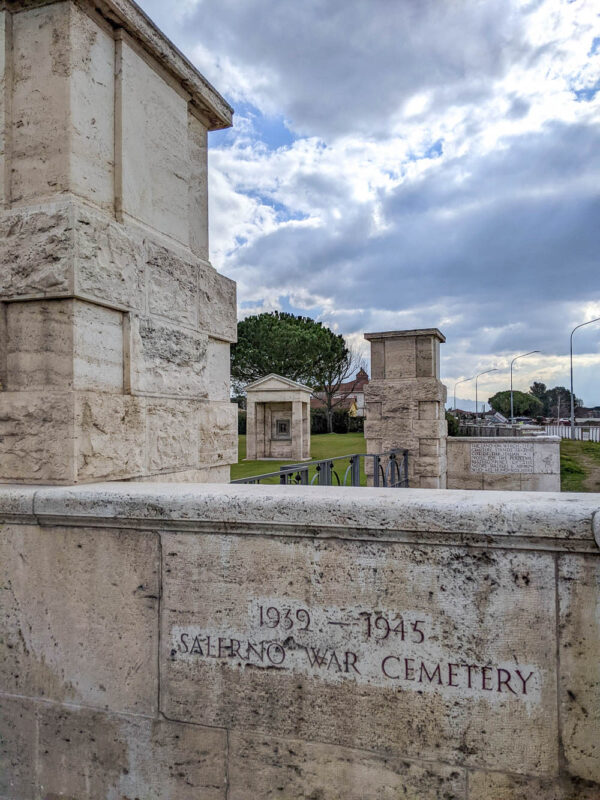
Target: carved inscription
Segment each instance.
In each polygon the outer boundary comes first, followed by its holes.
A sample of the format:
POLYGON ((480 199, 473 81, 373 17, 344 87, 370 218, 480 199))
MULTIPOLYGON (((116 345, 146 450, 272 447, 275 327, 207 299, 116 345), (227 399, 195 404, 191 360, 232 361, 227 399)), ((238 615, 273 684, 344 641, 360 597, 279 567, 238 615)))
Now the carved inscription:
POLYGON ((514 474, 533 474, 534 468, 533 443, 512 443, 495 441, 488 443, 471 443, 471 473, 514 474))
POLYGON ((171 659, 239 669, 288 670, 336 683, 349 680, 363 684, 395 687, 408 691, 442 691, 464 696, 473 694, 488 698, 521 699, 528 703, 539 701, 541 684, 540 671, 517 660, 512 663, 495 663, 493 659, 473 659, 446 652, 433 622, 428 615, 416 612, 367 609, 309 608, 272 599, 251 602, 247 623, 233 632, 228 624, 222 631, 212 626, 191 625, 172 628, 171 659))

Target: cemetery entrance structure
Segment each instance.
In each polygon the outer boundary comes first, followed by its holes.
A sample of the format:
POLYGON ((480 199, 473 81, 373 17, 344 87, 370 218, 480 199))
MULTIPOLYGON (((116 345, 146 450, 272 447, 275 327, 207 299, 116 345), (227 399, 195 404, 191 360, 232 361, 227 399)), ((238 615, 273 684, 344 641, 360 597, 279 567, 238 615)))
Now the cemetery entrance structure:
POLYGON ((274 374, 270 374, 248 385, 245 390, 247 395, 247 460, 281 460, 286 459, 301 461, 310 459, 310 399, 313 391, 308 387, 284 377, 274 374))

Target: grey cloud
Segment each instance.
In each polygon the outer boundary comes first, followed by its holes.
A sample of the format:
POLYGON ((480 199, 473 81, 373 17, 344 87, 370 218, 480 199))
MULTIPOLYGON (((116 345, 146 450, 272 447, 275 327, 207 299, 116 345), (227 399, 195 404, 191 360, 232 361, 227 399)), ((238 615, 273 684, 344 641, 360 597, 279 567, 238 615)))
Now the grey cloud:
MULTIPOLYGON (((523 12, 501 0, 441 2, 437 0, 369 0, 304 0, 298 3, 275 0, 203 0, 180 28, 168 19, 158 0, 145 0, 144 8, 159 18, 180 43, 192 48, 199 39, 216 58, 226 56, 241 68, 259 69, 266 86, 260 90, 265 98, 269 96, 298 131, 324 136, 360 131, 376 134, 387 129, 390 117, 416 92, 431 90, 435 93, 436 106, 477 102, 489 95, 491 81, 501 77, 512 63, 530 58, 535 52, 525 37, 523 12)), ((217 75, 206 74, 208 78, 217 81, 217 75)))
MULTIPOLYGON (((329 297, 338 309, 375 308, 390 312, 432 306, 435 315, 462 314, 463 320, 446 329, 455 338, 470 337, 470 349, 479 353, 482 346, 499 353, 543 340, 548 347, 561 352, 569 322, 565 303, 600 299, 600 225, 600 129, 589 125, 550 125, 542 133, 514 138, 508 146, 486 156, 447 160, 415 182, 403 184, 384 201, 385 216, 393 226, 385 235, 371 236, 368 207, 349 205, 347 214, 337 224, 317 229, 280 229, 238 252, 232 263, 236 277, 243 281, 252 275, 262 284, 280 289, 282 294, 299 284, 312 294, 329 297)), ((360 330, 361 314, 347 331, 360 330)), ((427 324, 439 324, 439 319, 429 319, 427 324)))

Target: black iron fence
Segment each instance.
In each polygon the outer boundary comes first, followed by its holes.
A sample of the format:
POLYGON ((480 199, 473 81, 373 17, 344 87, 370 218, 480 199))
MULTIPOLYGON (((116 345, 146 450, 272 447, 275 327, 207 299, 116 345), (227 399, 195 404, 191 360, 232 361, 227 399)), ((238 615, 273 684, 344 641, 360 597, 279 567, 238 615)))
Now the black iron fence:
POLYGON ((358 454, 283 466, 278 471, 231 481, 235 484, 245 484, 278 483, 283 485, 358 486, 365 484, 367 473, 371 478, 372 486, 386 488, 407 488, 409 484, 408 479, 408 450, 392 450, 382 454, 358 454))

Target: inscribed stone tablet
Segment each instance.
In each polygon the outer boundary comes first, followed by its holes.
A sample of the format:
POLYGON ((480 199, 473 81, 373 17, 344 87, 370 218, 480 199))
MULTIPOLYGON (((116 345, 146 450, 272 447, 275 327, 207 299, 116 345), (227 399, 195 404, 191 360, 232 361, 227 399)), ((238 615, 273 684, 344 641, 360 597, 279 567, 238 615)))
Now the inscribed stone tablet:
POLYGON ((477 552, 458 547, 428 548, 389 543, 299 540, 290 537, 222 535, 202 536, 167 534, 163 537, 164 602, 162 607, 161 708, 167 717, 213 726, 265 732, 415 758, 490 767, 528 774, 552 774, 557 767, 555 636, 554 562, 550 554, 493 551, 477 552))
POLYGON ((471 473, 516 474, 534 473, 534 456, 533 443, 519 443, 491 442, 489 443, 472 443, 471 448, 471 473))

